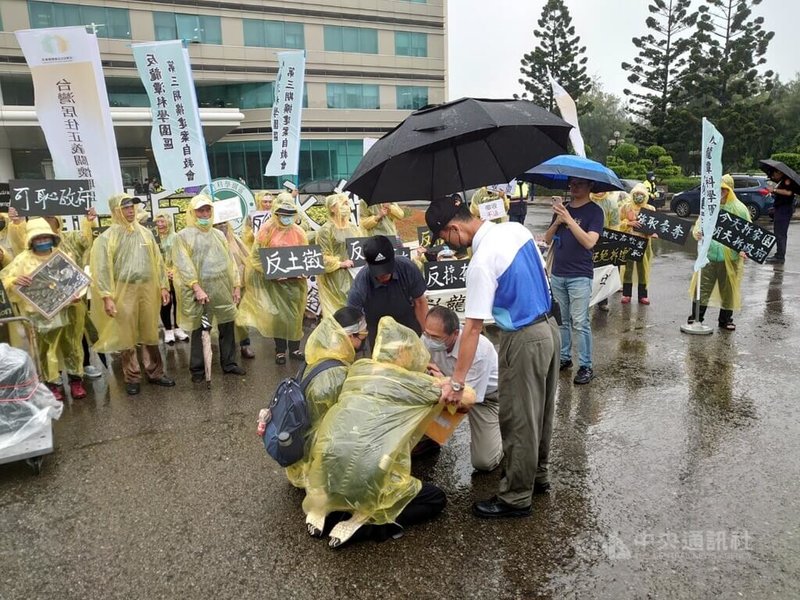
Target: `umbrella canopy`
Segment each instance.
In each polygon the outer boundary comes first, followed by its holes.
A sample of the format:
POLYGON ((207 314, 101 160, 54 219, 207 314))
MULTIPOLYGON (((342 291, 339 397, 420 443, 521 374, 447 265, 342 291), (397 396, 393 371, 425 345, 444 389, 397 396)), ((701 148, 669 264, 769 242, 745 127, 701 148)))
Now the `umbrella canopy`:
POLYGON ((206 306, 201 318, 201 326, 202 330, 201 335, 201 342, 203 354, 205 380, 210 388, 211 380, 212 350, 211 343, 211 332, 212 326, 210 317, 206 306))
POLYGON ((362 159, 345 188, 357 194, 369 204, 396 201, 430 200, 467 189, 511 181, 517 174, 557 154, 565 152, 571 125, 549 112, 526 100, 488 100, 464 98, 455 101, 418 110, 375 143, 362 159))
POLYGON ((578 156, 564 154, 552 158, 518 176, 517 179, 545 186, 552 189, 567 189, 570 177, 585 179, 594 182, 592 192, 624 191, 625 187, 623 183, 612 170, 598 162, 578 156))
POLYGON ((771 176, 773 171, 777 170, 781 172, 793 182, 792 188, 794 192, 800 194, 800 176, 792 169, 782 162, 769 159, 759 160, 760 168, 769 176, 771 176))

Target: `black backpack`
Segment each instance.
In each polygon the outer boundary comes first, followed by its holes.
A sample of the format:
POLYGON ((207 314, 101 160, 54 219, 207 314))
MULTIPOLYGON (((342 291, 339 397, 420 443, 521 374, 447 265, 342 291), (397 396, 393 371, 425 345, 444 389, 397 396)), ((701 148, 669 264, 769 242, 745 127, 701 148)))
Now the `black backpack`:
POLYGON ((263 438, 267 453, 283 467, 290 466, 303 458, 305 449, 305 436, 311 425, 305 397, 305 391, 312 380, 321 373, 331 368, 345 364, 333 358, 321 362, 314 367, 305 378, 302 378, 305 364, 294 378, 285 378, 278 386, 269 407, 272 416, 266 425, 263 438))

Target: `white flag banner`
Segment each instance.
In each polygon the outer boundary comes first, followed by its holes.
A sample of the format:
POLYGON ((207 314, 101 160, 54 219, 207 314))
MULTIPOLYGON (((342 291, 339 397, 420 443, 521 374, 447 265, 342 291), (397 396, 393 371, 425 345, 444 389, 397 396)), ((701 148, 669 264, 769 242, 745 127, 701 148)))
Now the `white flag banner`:
POLYGON ((299 171, 298 167, 300 147, 300 139, 305 63, 305 51, 278 52, 279 68, 275 86, 275 93, 272 114, 272 153, 265 170, 265 176, 282 176, 297 175, 299 171))
POLYGON ((205 144, 188 53, 180 40, 133 44, 132 49, 138 72, 150 100, 152 119, 151 143, 163 186, 168 190, 172 190, 208 184, 211 180, 205 144))
POLYGON ((694 267, 694 271, 699 271, 709 262, 707 257, 717 222, 720 208, 721 198, 722 154, 724 138, 711 122, 703 116, 702 123, 702 146, 700 204, 700 220, 703 238, 698 245, 698 255, 694 267))
POLYGON ((548 69, 547 74, 552 87, 555 101, 561 114, 562 119, 574 127, 570 130, 569 137, 573 147, 577 155, 586 158, 584 141, 579 127, 577 109, 575 102, 568 93, 552 76, 548 69))
POLYGON ((108 198, 124 191, 120 165, 96 35, 87 32, 84 27, 65 27, 16 31, 16 37, 31 71, 34 88, 36 113, 52 158, 56 179, 85 180, 94 192, 94 206, 99 214, 108 214, 108 198))

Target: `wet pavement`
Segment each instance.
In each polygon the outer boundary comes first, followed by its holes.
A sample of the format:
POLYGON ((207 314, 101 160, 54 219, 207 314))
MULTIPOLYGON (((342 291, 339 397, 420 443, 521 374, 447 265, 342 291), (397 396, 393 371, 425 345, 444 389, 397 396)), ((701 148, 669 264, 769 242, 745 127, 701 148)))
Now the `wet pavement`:
MULTIPOLYGON (((56 452, 46 458, 41 476, 34 476, 25 464, 0 465, 0 598, 477 598, 800 598, 800 433, 796 360, 800 343, 800 230, 795 222, 790 230, 789 260, 783 268, 747 263, 742 290, 744 309, 735 314, 738 331, 691 338, 678 330, 689 314, 688 286, 694 252, 662 245, 652 267, 651 306, 619 305, 619 295, 612 298, 610 313, 593 312, 595 381, 581 388, 562 375, 558 394, 552 452, 553 492, 535 499, 531 519, 485 522, 471 517, 470 503, 493 494, 500 474, 471 476, 466 421, 439 455, 419 462, 414 473, 441 486, 448 493, 449 505, 438 520, 408 530, 402 539, 333 550, 305 533, 300 492, 291 488, 277 465, 267 458, 255 431, 257 410, 266 404, 277 382, 297 367, 276 367, 268 341, 258 339, 247 377, 223 376, 216 365, 212 389, 188 382, 188 344, 163 349, 169 373, 177 377, 178 387, 166 390, 144 384, 140 397, 125 397, 118 362, 108 379, 91 383, 89 398, 67 403, 62 419, 55 423, 56 452)), ((532 208, 527 223, 540 233, 548 217, 546 209, 532 208)), ((709 309, 707 324, 716 324, 716 309, 709 309)))

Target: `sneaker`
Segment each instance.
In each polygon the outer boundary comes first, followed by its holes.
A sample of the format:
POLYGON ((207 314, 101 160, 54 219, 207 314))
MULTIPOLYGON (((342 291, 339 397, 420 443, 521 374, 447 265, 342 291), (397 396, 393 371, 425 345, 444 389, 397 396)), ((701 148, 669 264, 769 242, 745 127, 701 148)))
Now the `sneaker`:
POLYGON ((180 328, 175 328, 172 333, 174 334, 174 338, 178 341, 185 341, 189 340, 189 335, 180 328))
POLYGON ((164 335, 164 342, 170 345, 174 345, 175 341, 175 335, 173 330, 165 330, 164 335))
POLYGON ((591 367, 581 366, 578 371, 573 381, 573 383, 580 385, 584 384, 588 384, 593 378, 593 371, 591 367))
POLYGON ((241 354, 242 358, 247 359, 255 359, 255 353, 252 349, 250 345, 245 345, 240 347, 241 354))
POLYGON ((560 371, 565 371, 563 370, 570 369, 573 365, 573 361, 570 359, 566 359, 568 360, 561 359, 560 364, 560 371))
POLYGON ((64 400, 64 391, 62 386, 58 384, 52 383, 46 383, 47 387, 52 393, 56 401, 63 402, 64 400))
POLYGON ((85 389, 81 380, 73 380, 69 382, 70 392, 71 397, 72 396, 73 400, 78 399, 82 399, 86 397, 87 393, 85 389))
POLYGON ((102 377, 102 371, 96 367, 92 365, 87 365, 89 366, 84 367, 84 373, 87 378, 92 379, 96 379, 102 377))

